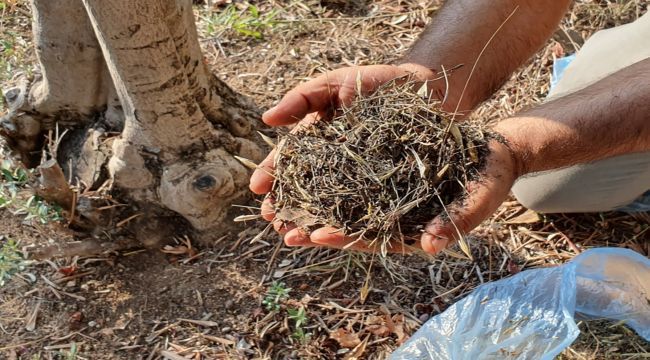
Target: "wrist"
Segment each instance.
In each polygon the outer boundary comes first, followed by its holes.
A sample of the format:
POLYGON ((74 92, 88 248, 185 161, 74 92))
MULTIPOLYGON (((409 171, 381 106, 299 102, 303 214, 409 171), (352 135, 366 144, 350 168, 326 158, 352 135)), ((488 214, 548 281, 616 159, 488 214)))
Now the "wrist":
POLYGON ((535 171, 531 165, 535 163, 534 154, 531 150, 524 131, 522 127, 525 121, 520 118, 509 118, 501 121, 492 128, 497 135, 495 140, 504 151, 508 151, 512 162, 515 179, 519 177, 535 171))

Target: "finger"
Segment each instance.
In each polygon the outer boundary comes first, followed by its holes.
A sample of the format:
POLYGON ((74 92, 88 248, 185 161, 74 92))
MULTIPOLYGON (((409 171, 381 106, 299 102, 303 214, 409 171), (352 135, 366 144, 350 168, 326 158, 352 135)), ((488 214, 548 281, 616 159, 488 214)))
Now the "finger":
POLYGON ((249 187, 252 192, 256 194, 265 194, 271 191, 274 180, 274 164, 275 150, 272 150, 262 162, 258 166, 251 176, 250 180, 249 187))
POLYGON ((286 233, 284 237, 285 244, 288 246, 299 246, 310 247, 321 246, 314 243, 310 240, 310 236, 303 229, 297 228, 286 233))
MULTIPOLYGON (((311 233, 310 238, 313 243, 333 248, 359 251, 366 252, 380 252, 380 247, 376 244, 371 245, 365 241, 362 241, 353 237, 345 236, 343 230, 332 227, 324 227, 318 229, 311 233)), ((394 244, 389 248, 389 252, 404 252, 406 251, 401 244, 394 244)))
POLYGON ((366 93, 374 90, 381 84, 403 75, 405 71, 394 66, 386 65, 373 65, 371 66, 344 68, 329 72, 298 86, 286 94, 277 105, 263 114, 263 121, 267 124, 273 126, 286 125, 294 123, 309 113, 322 111, 345 104, 349 104, 356 93, 357 77, 361 82, 362 92, 366 93))
POLYGON ((421 246, 424 251, 430 254, 437 254, 448 246, 450 240, 436 236, 435 236, 425 232, 421 238, 421 246))
POLYGON ((355 241, 355 239, 348 237, 346 237, 343 231, 339 229, 331 227, 324 227, 316 230, 311 233, 310 238, 312 242, 325 246, 341 249, 355 241))
POLYGON ((445 213, 438 216, 425 226, 425 231, 421 237, 422 249, 431 254, 437 254, 445 248, 452 242, 457 240, 472 230, 495 211, 507 196, 510 186, 503 181, 493 176, 483 178, 480 182, 473 182, 469 184, 467 189, 469 193, 465 199, 456 201, 447 207, 445 213))
POLYGON ((274 230, 280 234, 280 235, 284 235, 289 232, 295 229, 296 229, 296 225, 292 223, 277 219, 274 219, 273 224, 274 230))
POLYGON ((267 197, 262 203, 261 208, 261 215, 264 220, 268 221, 272 221, 275 217, 275 208, 273 204, 273 200, 272 199, 267 197))
POLYGON ((265 123, 271 126, 278 126, 292 124, 297 122, 309 113, 323 111, 336 105, 335 99, 338 93, 339 87, 335 73, 322 75, 315 79, 302 84, 287 93, 276 106, 268 110, 263 114, 262 119, 265 123))

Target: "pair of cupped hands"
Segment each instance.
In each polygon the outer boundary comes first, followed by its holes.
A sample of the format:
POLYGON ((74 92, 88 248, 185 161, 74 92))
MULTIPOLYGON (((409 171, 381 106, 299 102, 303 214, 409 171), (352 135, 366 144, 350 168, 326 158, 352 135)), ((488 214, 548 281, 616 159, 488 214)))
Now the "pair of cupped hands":
MULTIPOLYGON (((475 181, 466 184, 467 196, 447 206, 447 216, 438 216, 430 220, 415 245, 405 246, 396 242, 389 248, 391 252, 407 252, 414 247, 419 248, 430 254, 438 253, 473 229, 494 212, 506 198, 515 180, 519 176, 517 154, 509 144, 508 137, 497 128, 493 129, 505 137, 499 141, 492 140, 489 145, 490 152, 480 177, 475 181)), ((286 94, 278 104, 263 114, 263 121, 269 126, 282 126, 297 123, 294 129, 314 123, 331 111, 333 106, 338 107, 350 104, 359 93, 366 94, 371 93, 389 81, 407 76, 412 76, 423 81, 432 78, 432 72, 424 67, 412 64, 399 65, 378 65, 342 68, 328 73, 298 86, 286 94)), ((375 251, 369 244, 347 236, 342 230, 332 227, 322 227, 310 233, 293 225, 274 220, 275 214, 272 199, 268 196, 261 205, 262 218, 273 223, 275 230, 284 236, 285 243, 290 246, 345 248, 362 251, 375 251)), ((274 150, 259 165, 250 180, 250 189, 257 194, 268 194, 271 190, 274 179, 274 150)))

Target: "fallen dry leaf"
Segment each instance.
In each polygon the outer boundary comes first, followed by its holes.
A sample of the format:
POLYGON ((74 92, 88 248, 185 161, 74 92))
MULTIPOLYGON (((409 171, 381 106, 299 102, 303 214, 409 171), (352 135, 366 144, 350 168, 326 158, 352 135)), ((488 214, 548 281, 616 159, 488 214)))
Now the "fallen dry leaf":
POLYGON ((388 336, 392 332, 386 324, 384 317, 378 316, 369 316, 365 322, 365 329, 369 332, 377 336, 382 337, 388 336))
POLYGON ((57 270, 65 276, 70 276, 77 272, 78 268, 76 265, 70 265, 72 266, 61 267, 57 270))
POLYGON ((397 342, 398 344, 402 344, 406 339, 406 335, 404 331, 404 314, 400 314, 393 316, 392 320, 393 320, 394 327, 393 332, 397 337, 397 342))
POLYGON ((558 42, 555 42, 553 46, 552 47, 552 51, 556 58, 560 58, 565 56, 565 50, 564 50, 562 45, 558 42))
POLYGON ((527 210, 527 211, 513 218, 506 221, 507 224, 530 224, 539 222, 541 220, 539 214, 531 210, 527 210))
POLYGON ((78 311, 71 314, 69 320, 69 329, 75 331, 81 328, 83 319, 84 319, 83 313, 79 311, 78 311))
POLYGON ((344 360, 359 360, 365 352, 370 336, 369 334, 368 336, 366 336, 362 343, 361 343, 350 352, 344 357, 344 360))
POLYGON ((367 327, 366 326, 366 330, 375 335, 380 337, 384 337, 389 335, 391 331, 390 330, 386 325, 371 325, 367 327))
POLYGON ((338 328, 330 333, 330 338, 331 338, 339 343, 339 345, 345 348, 353 348, 360 344, 361 341, 358 335, 354 333, 351 333, 342 328, 338 328))

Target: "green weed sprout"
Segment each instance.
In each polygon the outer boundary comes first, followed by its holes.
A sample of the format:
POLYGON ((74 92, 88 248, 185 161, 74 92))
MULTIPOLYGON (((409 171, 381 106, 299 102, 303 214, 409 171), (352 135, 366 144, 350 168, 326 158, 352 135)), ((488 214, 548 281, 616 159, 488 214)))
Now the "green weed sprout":
POLYGON ((289 294, 292 289, 286 288, 284 283, 273 282, 270 289, 268 290, 265 298, 263 299, 262 304, 270 311, 279 310, 281 302, 289 297, 289 294))

